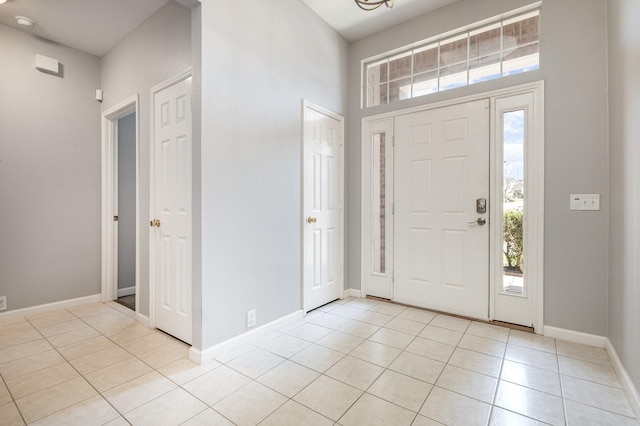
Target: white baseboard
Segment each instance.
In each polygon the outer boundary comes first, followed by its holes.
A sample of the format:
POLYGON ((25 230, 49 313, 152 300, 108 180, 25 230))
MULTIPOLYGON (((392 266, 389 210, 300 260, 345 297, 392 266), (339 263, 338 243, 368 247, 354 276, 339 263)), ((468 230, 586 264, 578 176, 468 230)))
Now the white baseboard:
POLYGON ((190 360, 198 364, 205 364, 213 360, 216 356, 229 350, 230 349, 241 345, 250 344, 266 334, 276 331, 296 321, 304 319, 304 311, 300 310, 285 316, 232 338, 217 344, 204 350, 198 349, 192 346, 189 351, 189 356, 190 360))
POLYGON ((352 297, 361 298, 361 290, 357 289, 345 289, 343 294, 343 298, 352 297))
POLYGON ((101 294, 97 294, 95 295, 87 296, 39 305, 0 313, 0 320, 3 320, 16 318, 27 317, 60 309, 64 309, 78 306, 86 304, 101 302, 101 294))
POLYGON ((147 316, 138 312, 137 314, 136 312, 136 320, 142 325, 143 325, 148 328, 152 328, 150 322, 150 318, 147 316))
POLYGON ((631 379, 611 342, 607 337, 584 333, 555 327, 545 326, 543 335, 576 343, 604 348, 608 353, 615 371, 632 408, 636 416, 640 419, 640 395, 635 385, 631 379))
POLYGON ((136 292, 136 287, 134 286, 129 286, 131 287, 122 288, 118 288, 117 293, 117 297, 122 297, 130 295, 134 295, 136 292))
POLYGON ((638 390, 623 365, 614 347, 608 337, 606 340, 606 349, 611 359, 613 367, 618 377, 636 417, 640 419, 640 394, 638 390))
POLYGON ((571 330, 548 326, 544 326, 544 335, 550 337, 556 338, 568 341, 602 348, 606 348, 606 344, 607 338, 605 337, 571 330))

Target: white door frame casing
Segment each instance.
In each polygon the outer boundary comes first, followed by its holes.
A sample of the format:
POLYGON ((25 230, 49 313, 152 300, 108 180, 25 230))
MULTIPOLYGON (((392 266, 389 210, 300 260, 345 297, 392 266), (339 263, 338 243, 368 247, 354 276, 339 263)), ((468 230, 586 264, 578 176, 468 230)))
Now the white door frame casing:
POLYGON ((117 215, 118 173, 118 120, 132 113, 136 114, 135 127, 136 180, 135 184, 136 202, 136 230, 135 243, 136 261, 135 270, 136 292, 136 313, 139 307, 139 299, 140 253, 140 214, 139 201, 140 197, 139 180, 139 95, 137 94, 124 100, 102 113, 102 241, 101 282, 101 301, 106 302, 117 299, 117 275, 118 271, 117 250, 118 245, 117 224, 113 217, 117 215))
MULTIPOLYGON (((490 144, 492 167, 495 167, 495 99, 529 93, 533 94, 533 106, 532 111, 535 117, 532 123, 533 143, 529 144, 526 153, 528 166, 525 178, 529 184, 528 202, 526 214, 529 221, 529 241, 535 241, 535 245, 530 244, 526 247, 527 253, 527 276, 530 293, 535 296, 532 301, 532 322, 536 333, 543 333, 544 317, 544 113, 544 81, 539 81, 521 85, 435 103, 370 116, 362 118, 361 149, 361 248, 361 296, 366 297, 367 293, 366 282, 370 257, 365 249, 370 243, 371 218, 364 213, 370 210, 369 177, 370 167, 364 157, 364 146, 369 142, 366 130, 371 123, 387 119, 393 120, 397 116, 484 99, 490 99, 492 108, 490 121, 491 133, 490 144)), ((493 321, 495 285, 503 285, 494 279, 498 262, 496 244, 491 242, 492 246, 490 250, 490 291, 489 317, 493 321)), ((495 205, 498 195, 495 190, 495 180, 492 176, 490 205, 495 205)), ((491 232, 490 240, 495 239, 495 233, 491 232)))
POLYGON ((301 256, 300 261, 301 269, 300 273, 302 286, 301 297, 301 305, 305 313, 308 311, 305 280, 305 227, 306 223, 305 210, 305 156, 307 148, 305 127, 308 119, 308 110, 312 110, 336 120, 340 123, 339 147, 339 215, 338 223, 339 233, 338 239, 339 251, 338 257, 340 264, 338 267, 339 275, 339 280, 338 287, 340 290, 340 298, 344 297, 344 117, 334 112, 313 103, 303 98, 302 103, 302 138, 301 161, 301 187, 300 192, 301 200, 300 209, 301 225, 300 229, 301 235, 301 256))
MULTIPOLYGON (((149 218, 155 218, 155 175, 156 171, 155 166, 155 131, 154 127, 155 107, 155 95, 159 92, 180 82, 192 76, 192 68, 189 67, 184 70, 161 82, 154 86, 150 90, 150 155, 150 189, 149 194, 150 198, 149 213, 149 218)), ((156 298, 155 255, 155 232, 149 232, 149 324, 151 328, 156 328, 156 298)), ((193 306, 191 310, 193 316, 193 306)))

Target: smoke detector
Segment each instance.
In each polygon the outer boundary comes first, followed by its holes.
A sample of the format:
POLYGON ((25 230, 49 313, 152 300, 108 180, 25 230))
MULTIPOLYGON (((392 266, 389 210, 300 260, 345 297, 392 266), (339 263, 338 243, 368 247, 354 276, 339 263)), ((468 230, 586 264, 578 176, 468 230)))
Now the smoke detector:
POLYGON ((33 28, 35 24, 36 23, 32 20, 26 17, 22 16, 15 16, 15 19, 18 24, 25 27, 29 28, 33 28))

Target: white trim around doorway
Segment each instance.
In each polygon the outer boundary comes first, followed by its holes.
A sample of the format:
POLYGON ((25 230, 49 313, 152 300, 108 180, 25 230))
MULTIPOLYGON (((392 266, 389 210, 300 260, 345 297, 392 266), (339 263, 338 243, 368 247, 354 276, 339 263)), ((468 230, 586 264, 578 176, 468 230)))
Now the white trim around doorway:
POLYGON ((139 95, 136 94, 120 102, 102 113, 102 222, 101 299, 104 303, 114 300, 118 297, 117 278, 118 267, 117 256, 117 248, 118 240, 114 217, 117 213, 117 175, 118 171, 117 156, 117 144, 118 120, 123 117, 132 113, 136 115, 135 131, 136 173, 136 238, 136 265, 135 269, 136 291, 136 313, 139 308, 139 293, 138 289, 140 278, 140 228, 140 209, 139 202, 140 198, 139 177, 140 173, 139 152, 139 95))
MULTIPOLYGON (((425 105, 385 113, 361 118, 361 146, 368 142, 366 131, 369 123, 388 119, 392 120, 401 115, 475 101, 481 99, 489 99, 493 108, 496 99, 528 93, 533 93, 535 118, 532 129, 536 143, 530 145, 526 153, 528 159, 529 169, 526 178, 530 182, 528 199, 530 204, 527 213, 528 217, 533 219, 530 224, 530 239, 535 239, 535 246, 530 246, 528 253, 529 285, 532 296, 532 324, 536 333, 544 333, 544 205, 544 81, 531 83, 425 105)), ((361 297, 367 297, 366 276, 371 225, 371 220, 364 212, 368 211, 371 196, 368 191, 367 183, 368 163, 361 152, 361 213, 361 273, 361 297)), ((495 286, 503 284, 495 281, 493 273, 490 278, 489 293, 490 291, 489 319, 493 321, 495 286)), ((493 152, 495 148, 494 113, 492 110, 490 125, 492 130, 490 144, 493 152)), ((496 203, 497 196, 492 186, 491 204, 496 203)), ((491 265, 498 261, 495 255, 495 250, 492 250, 491 265)), ((495 153, 490 152, 493 163, 495 153)))

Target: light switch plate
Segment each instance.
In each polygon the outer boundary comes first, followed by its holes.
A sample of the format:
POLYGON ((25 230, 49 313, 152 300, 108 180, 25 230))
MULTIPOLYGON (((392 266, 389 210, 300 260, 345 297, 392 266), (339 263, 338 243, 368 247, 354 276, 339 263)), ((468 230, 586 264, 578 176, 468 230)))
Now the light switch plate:
POLYGON ((600 194, 570 194, 570 210, 588 210, 595 211, 600 210, 600 194))

